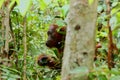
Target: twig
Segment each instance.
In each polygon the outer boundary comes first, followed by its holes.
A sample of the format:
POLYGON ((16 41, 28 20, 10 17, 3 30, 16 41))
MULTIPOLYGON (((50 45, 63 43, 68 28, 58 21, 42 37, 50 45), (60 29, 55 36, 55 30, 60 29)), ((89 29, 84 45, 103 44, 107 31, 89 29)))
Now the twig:
POLYGON ((110 17, 111 19, 110 12, 111 12, 110 5, 110 0, 106 0, 106 4, 107 8, 106 14, 109 15, 107 19, 107 26, 109 31, 108 36, 108 41, 109 39, 108 46, 108 68, 110 69, 114 67, 113 56, 113 45, 112 32, 110 24, 110 17))

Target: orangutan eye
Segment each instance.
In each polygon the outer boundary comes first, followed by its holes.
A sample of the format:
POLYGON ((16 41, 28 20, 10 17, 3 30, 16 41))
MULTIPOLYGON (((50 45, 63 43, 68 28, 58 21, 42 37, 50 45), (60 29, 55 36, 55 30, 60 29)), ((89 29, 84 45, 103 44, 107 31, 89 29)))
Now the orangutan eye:
POLYGON ((47 34, 50 35, 52 34, 52 31, 48 31, 47 34))
POLYGON ((61 42, 58 42, 58 44, 61 44, 61 42))

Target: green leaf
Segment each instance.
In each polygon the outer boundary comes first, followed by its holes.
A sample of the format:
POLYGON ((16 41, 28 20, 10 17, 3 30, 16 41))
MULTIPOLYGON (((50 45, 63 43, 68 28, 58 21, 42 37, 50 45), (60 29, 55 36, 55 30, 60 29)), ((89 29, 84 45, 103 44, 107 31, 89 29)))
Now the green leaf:
POLYGON ((26 13, 30 7, 30 6, 32 2, 32 0, 20 0, 20 5, 19 3, 18 8, 22 16, 24 17, 26 13))
POLYGON ((88 3, 91 5, 92 4, 94 0, 88 0, 88 3))
POLYGON ((101 74, 101 75, 98 76, 98 80, 107 80, 106 76, 101 74))
POLYGON ((20 3, 20 0, 16 0, 16 2, 19 6, 20 3))
POLYGON ((113 2, 112 5, 112 7, 114 7, 119 3, 117 2, 113 2))
POLYGON ((57 19, 56 24, 60 26, 64 26, 64 21, 62 20, 58 20, 57 19))
POLYGON ((9 9, 13 6, 16 1, 17 0, 13 0, 10 2, 9 9))
POLYGON ((41 10, 45 10, 47 6, 47 3, 43 0, 39 0, 40 4, 40 6, 41 10))
POLYGON ((112 15, 116 14, 120 9, 120 2, 112 9, 111 14, 112 15))
POLYGON ((116 68, 112 68, 110 72, 111 74, 120 75, 120 71, 116 68))
POLYGON ((0 8, 1 8, 5 0, 0 0, 0 8))
POLYGON ((103 9, 103 6, 98 6, 97 11, 98 12, 100 13, 103 9))
POLYGON ((69 7, 68 3, 66 6, 65 4, 62 8, 62 16, 64 16, 64 18, 67 14, 69 7))
POLYGON ((117 23, 120 23, 120 12, 117 12, 116 16, 117 18, 117 23))
MULTIPOLYGON (((116 17, 115 15, 116 20, 112 20, 111 22, 113 22, 112 24, 113 26, 113 23, 115 24, 113 28, 114 31, 120 29, 120 12, 117 12, 116 17)), ((114 16, 113 15, 113 17, 114 17, 114 16)))
POLYGON ((120 76, 114 76, 109 79, 111 80, 120 80, 120 76))

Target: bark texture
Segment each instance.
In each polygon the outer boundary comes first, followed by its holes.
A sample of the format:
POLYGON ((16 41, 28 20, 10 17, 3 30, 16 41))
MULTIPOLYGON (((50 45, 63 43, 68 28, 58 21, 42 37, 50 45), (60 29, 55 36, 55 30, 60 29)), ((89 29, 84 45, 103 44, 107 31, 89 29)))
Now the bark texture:
POLYGON ((90 71, 93 67, 93 62, 95 50, 95 34, 96 28, 97 11, 97 0, 94 0, 92 4, 90 4, 89 5, 88 0, 70 0, 70 10, 68 14, 66 19, 67 25, 67 31, 65 45, 63 60, 62 67, 62 80, 89 80, 88 77, 88 75, 90 71), (83 70, 83 74, 82 72, 83 70))

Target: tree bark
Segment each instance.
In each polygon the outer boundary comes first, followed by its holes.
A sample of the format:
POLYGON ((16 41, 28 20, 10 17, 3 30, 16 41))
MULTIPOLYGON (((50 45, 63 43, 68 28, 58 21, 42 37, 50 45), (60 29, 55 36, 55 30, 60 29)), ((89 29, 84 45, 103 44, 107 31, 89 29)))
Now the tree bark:
POLYGON ((67 25, 67 31, 65 45, 63 60, 62 67, 62 80, 89 80, 88 77, 88 75, 90 71, 93 67, 94 56, 95 50, 95 35, 96 27, 97 11, 97 0, 94 0, 92 4, 90 4, 89 5, 88 0, 70 0, 70 9, 66 19, 67 25))
POLYGON ((10 9, 8 8, 10 1, 11 0, 8 0, 7 5, 6 11, 5 14, 6 12, 5 16, 4 25, 6 30, 5 33, 5 49, 4 49, 7 54, 8 54, 9 48, 10 37, 9 39, 10 31, 10 27, 9 23, 10 17, 10 9))
POLYGON ((27 69, 27 65, 26 67, 27 63, 26 59, 27 57, 27 42, 26 29, 27 25, 26 27, 26 16, 24 17, 23 26, 23 37, 24 35, 23 39, 24 51, 24 60, 23 73, 23 80, 27 80, 27 74, 26 76, 27 69))
POLYGON ((107 8, 106 13, 108 16, 107 20, 108 34, 108 42, 109 40, 108 44, 109 42, 108 48, 108 52, 107 56, 108 60, 108 68, 110 69, 114 67, 113 54, 114 48, 112 47, 114 47, 112 35, 112 30, 111 29, 110 22, 111 14, 110 16, 111 9, 110 4, 110 0, 106 0, 106 6, 107 8))

